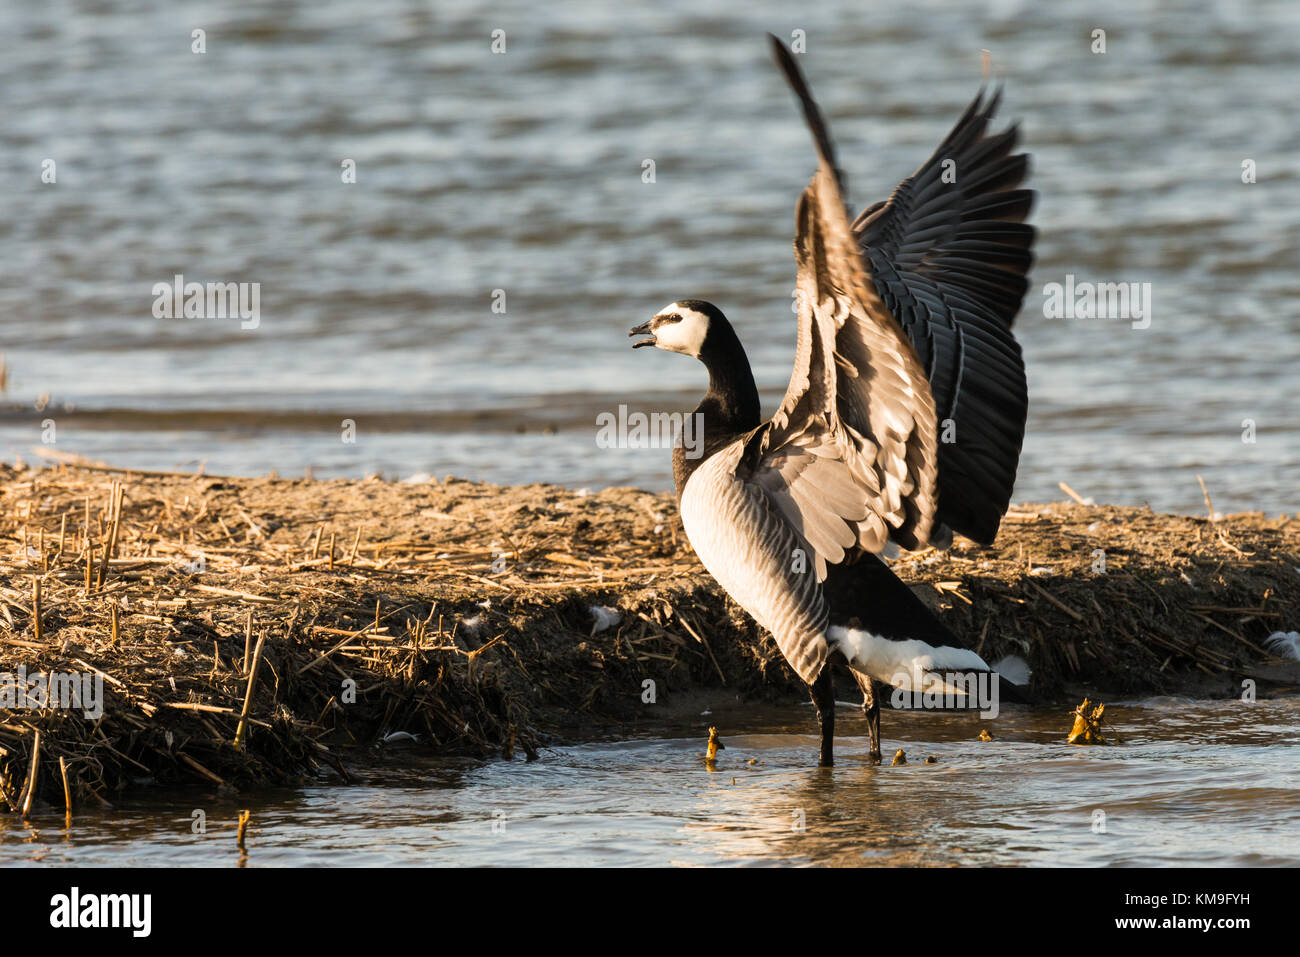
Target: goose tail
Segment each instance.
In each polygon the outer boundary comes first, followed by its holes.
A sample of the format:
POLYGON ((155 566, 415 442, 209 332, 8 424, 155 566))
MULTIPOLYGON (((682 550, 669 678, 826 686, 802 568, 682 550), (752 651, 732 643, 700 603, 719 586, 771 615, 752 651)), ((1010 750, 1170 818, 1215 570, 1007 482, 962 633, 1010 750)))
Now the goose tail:
POLYGON ((991 664, 944 625, 916 595, 877 556, 866 554, 852 564, 832 566, 822 588, 831 608, 831 622, 827 632, 827 643, 842 654, 851 668, 901 690, 919 692, 928 688, 945 693, 958 693, 976 686, 1006 702, 1032 703, 1031 672, 1025 660, 1010 654, 991 664))

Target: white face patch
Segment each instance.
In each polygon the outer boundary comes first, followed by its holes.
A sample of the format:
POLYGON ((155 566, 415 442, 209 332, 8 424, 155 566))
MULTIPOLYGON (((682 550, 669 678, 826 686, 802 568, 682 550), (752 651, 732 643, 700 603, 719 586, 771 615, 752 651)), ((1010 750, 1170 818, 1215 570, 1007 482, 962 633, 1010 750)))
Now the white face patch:
POLYGON ((691 308, 672 303, 661 310, 654 318, 654 327, 652 331, 657 348, 698 358, 708 330, 709 320, 705 315, 691 308), (681 316, 678 321, 670 321, 671 316, 681 316))

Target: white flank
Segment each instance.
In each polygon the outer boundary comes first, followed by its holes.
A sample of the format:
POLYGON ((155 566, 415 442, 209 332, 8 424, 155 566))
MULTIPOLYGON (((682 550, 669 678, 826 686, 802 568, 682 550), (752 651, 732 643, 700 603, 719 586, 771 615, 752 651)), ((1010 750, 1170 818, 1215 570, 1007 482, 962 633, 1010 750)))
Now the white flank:
POLYGON ((935 647, 919 640, 894 641, 862 630, 832 626, 827 629, 827 640, 842 652, 852 665, 881 681, 893 684, 905 691, 922 690, 926 673, 986 671, 992 670, 982 658, 972 651, 946 646, 935 647))

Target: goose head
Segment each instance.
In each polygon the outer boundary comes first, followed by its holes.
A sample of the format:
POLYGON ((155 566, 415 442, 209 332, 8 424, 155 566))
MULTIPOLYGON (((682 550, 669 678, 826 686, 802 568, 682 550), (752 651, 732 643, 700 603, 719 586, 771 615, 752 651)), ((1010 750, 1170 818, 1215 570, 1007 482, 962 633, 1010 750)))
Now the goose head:
POLYGON ((731 332, 729 324, 718 307, 701 300, 678 300, 664 307, 654 317, 630 330, 629 336, 650 336, 633 343, 633 348, 649 346, 698 358, 702 357, 711 336, 716 340, 722 331, 731 332))
POLYGON ((648 336, 633 343, 633 348, 651 346, 697 358, 709 372, 709 389, 696 412, 704 415, 705 429, 716 436, 733 435, 758 427, 761 423, 760 401, 746 353, 733 327, 717 307, 703 300, 685 299, 670 303, 649 320, 631 329, 629 336, 648 336))

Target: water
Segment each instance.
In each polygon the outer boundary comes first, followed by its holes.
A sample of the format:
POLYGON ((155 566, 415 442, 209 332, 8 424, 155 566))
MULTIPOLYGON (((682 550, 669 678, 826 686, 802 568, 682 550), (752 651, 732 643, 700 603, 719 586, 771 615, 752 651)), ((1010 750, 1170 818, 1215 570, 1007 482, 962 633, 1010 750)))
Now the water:
POLYGON ((0 815, 0 864, 175 865, 239 865, 233 823, 241 807, 254 811, 245 865, 625 865, 781 864, 1142 866, 1161 865, 1300 865, 1300 700, 1201 702, 1163 698, 1108 707, 1122 744, 1112 747, 1072 747, 1062 743, 1069 720, 1058 712, 1006 711, 992 723, 972 715, 887 712, 883 717, 886 750, 903 747, 912 763, 902 767, 866 765, 865 727, 855 711, 840 709, 837 767, 817 770, 811 708, 715 710, 687 733, 546 749, 537 763, 429 760, 410 751, 392 752, 355 786, 323 785, 221 798, 204 791, 135 797, 111 812, 79 812, 68 832, 54 811, 26 826, 0 815), (701 758, 708 722, 722 726, 726 748, 713 772, 701 758), (196 808, 208 816, 205 836, 191 831, 196 808), (983 727, 993 728, 994 742, 975 740, 983 727))
POLYGON ((625 402, 647 408, 690 409, 704 384, 695 362, 628 348, 625 331, 674 297, 716 300, 741 328, 769 411, 785 388, 793 353, 791 232, 795 199, 812 171, 812 150, 791 98, 769 61, 763 32, 807 31, 805 66, 832 122, 857 203, 880 199, 931 151, 978 86, 980 48, 989 48, 1007 84, 1006 117, 1020 117, 1035 159, 1039 259, 1018 329, 1028 360, 1032 409, 1016 497, 1055 500, 1060 479, 1101 501, 1200 511, 1202 473, 1220 509, 1295 510, 1300 431, 1294 412, 1300 341, 1300 133, 1294 121, 1300 7, 1288 0, 1097 0, 869 4, 659 2, 632 7, 582 0, 554 4, 387 0, 186 4, 110 2, 9 4, 0 9, 0 200, 0 343, 8 368, 8 395, 0 397, 0 456, 29 458, 52 417, 59 451, 143 467, 286 475, 453 474, 496 481, 668 487, 666 451, 596 449, 594 417, 625 402), (1152 325, 1044 319, 1042 288, 1072 273, 1078 280, 1151 282, 1152 325), (261 283, 261 323, 154 319, 152 286, 181 273, 189 280, 261 283), (1105 55, 1089 52, 1095 27, 1108 30, 1105 55), (490 53, 492 30, 506 30, 507 53, 490 53), (56 160, 57 184, 39 182, 44 159, 56 160), (1258 183, 1241 184, 1241 163, 1256 160, 1258 183), (194 29, 206 29, 206 54, 190 52, 194 29), (341 442, 342 419, 356 421, 357 442, 341 442), (356 161, 357 183, 341 183, 343 160, 356 161), (641 182, 643 159, 656 160, 656 183, 641 182), (506 291, 506 313, 491 312, 495 289, 506 291), (1245 419, 1258 429, 1254 444, 1241 441, 1245 419))

